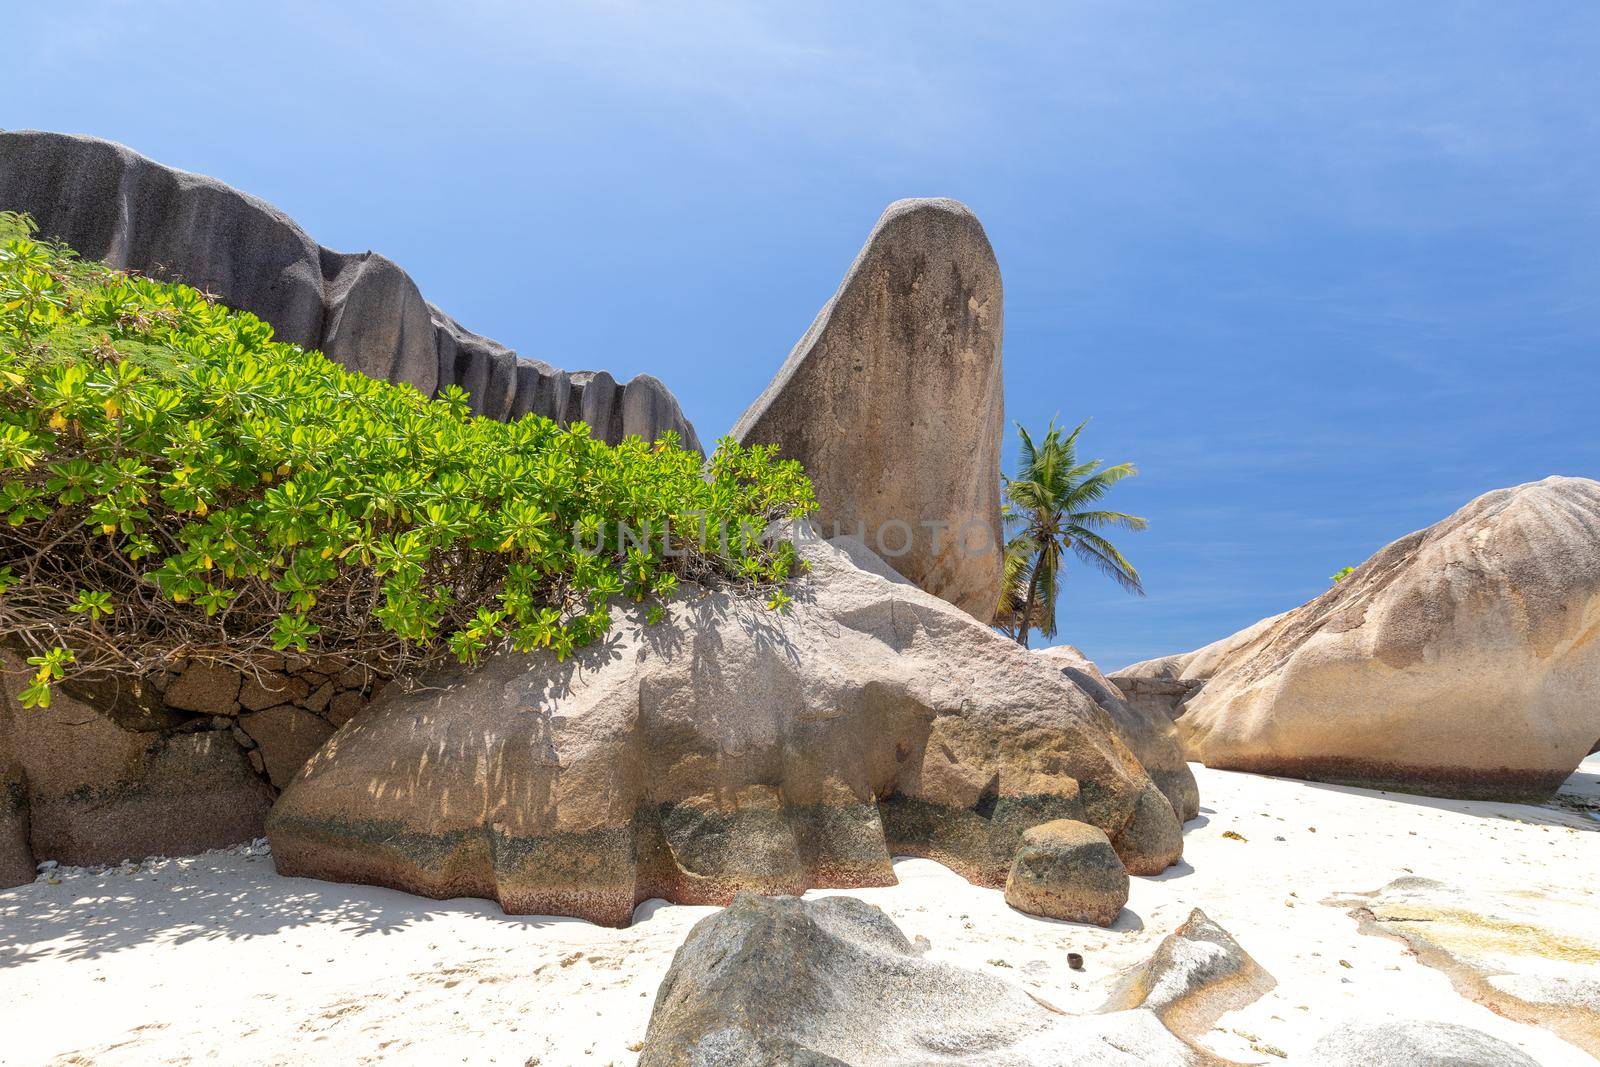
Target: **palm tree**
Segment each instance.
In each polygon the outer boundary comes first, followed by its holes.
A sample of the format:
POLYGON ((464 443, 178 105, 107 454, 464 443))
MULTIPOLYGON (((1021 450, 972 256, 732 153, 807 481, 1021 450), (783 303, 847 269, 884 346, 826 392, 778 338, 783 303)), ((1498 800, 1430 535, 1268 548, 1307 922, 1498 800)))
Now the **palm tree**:
POLYGON ((1101 460, 1077 461, 1077 442, 1087 420, 1065 435, 1053 420, 1039 443, 1018 423, 1021 448, 1016 477, 1004 479, 1006 525, 1014 532, 1005 545, 1003 590, 994 623, 1025 648, 1030 630, 1037 627, 1047 639, 1056 636, 1056 602, 1063 576, 1063 557, 1069 548, 1083 562, 1107 575, 1131 593, 1145 594, 1138 571, 1100 531, 1109 529, 1142 530, 1148 525, 1144 518, 1095 508, 1114 484, 1137 473, 1136 466, 1128 462, 1101 469, 1101 460))

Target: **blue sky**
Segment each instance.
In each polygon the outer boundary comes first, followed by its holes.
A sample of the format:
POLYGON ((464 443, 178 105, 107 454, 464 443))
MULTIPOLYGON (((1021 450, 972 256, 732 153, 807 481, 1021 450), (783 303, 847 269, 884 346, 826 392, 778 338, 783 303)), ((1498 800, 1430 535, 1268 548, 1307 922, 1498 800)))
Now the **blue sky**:
POLYGON ((283 4, 85 3, 69 19, 41 4, 6 13, 11 46, 0 72, 0 124, 109 136, 170 164, 214 175, 278 204, 327 246, 383 251, 411 271, 427 296, 470 327, 558 366, 655 373, 673 388, 705 439, 721 434, 762 387, 836 285, 883 206, 900 196, 956 196, 978 212, 1005 276, 1007 415, 1031 425, 1090 417, 1089 452, 1142 467, 1117 501, 1152 524, 1124 541, 1151 594, 1140 601, 1079 570, 1060 603, 1062 635, 1108 667, 1204 643, 1317 594, 1332 572, 1490 489, 1553 474, 1600 475, 1600 4, 1572 2, 1209 2, 903 3, 283 4))

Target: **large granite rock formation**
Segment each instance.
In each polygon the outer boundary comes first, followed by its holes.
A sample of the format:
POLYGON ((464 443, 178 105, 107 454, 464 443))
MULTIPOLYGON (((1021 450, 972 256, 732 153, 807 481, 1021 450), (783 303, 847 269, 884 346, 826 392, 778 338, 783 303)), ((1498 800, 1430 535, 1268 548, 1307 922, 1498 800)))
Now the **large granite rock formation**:
POLYGON ((658 991, 639 1067, 929 1067, 938 1063, 995 1067, 1133 1067, 1150 1064, 1215 1067, 1224 1062, 1183 1040, 1162 1025, 1155 1011, 1140 1006, 1093 1015, 1071 1016, 1000 977, 926 959, 881 909, 842 895, 812 901, 741 894, 728 908, 697 923, 679 950, 658 991))
POLYGON ((14 654, 0 652, 0 887, 32 879, 36 860, 93 866, 154 855, 183 855, 261 837, 269 804, 323 742, 383 688, 370 673, 327 658, 268 656, 250 673, 194 662, 131 687, 110 679, 94 685, 76 681, 57 687, 50 709, 23 709, 17 697, 29 671, 14 654))
POLYGON ((1319 598, 1197 652, 1134 665, 1114 678, 1204 680, 1177 708, 1179 734, 1190 756, 1211 766, 1460 796, 1543 795, 1556 790, 1600 738, 1600 482, 1553 477, 1480 496, 1444 521, 1392 543, 1319 598))
POLYGON ((260 835, 273 792, 254 771, 229 729, 213 727, 209 718, 196 721, 193 728, 179 731, 131 730, 58 688, 49 708, 23 709, 16 697, 20 675, 11 672, 0 687, 0 819, 0 886, 32 880, 35 860, 50 859, 73 865, 103 864, 149 856, 189 854, 246 841, 260 835))
POLYGON ((1071 645, 1059 645, 1034 652, 1058 669, 1099 704, 1118 725, 1121 736, 1171 803, 1180 821, 1195 818, 1199 812, 1199 792, 1194 776, 1186 761, 1169 716, 1148 701, 1128 699, 1081 651, 1071 645))
POLYGON ((430 396, 452 383, 467 391, 475 411, 501 420, 533 412, 565 423, 582 419, 611 444, 635 434, 652 441, 668 430, 677 431, 686 448, 700 448, 694 431, 665 385, 647 374, 619 384, 606 371, 566 373, 470 332, 425 300, 404 270, 377 253, 339 253, 320 246, 284 214, 263 201, 212 179, 161 165, 118 144, 94 138, 36 131, 0 132, 0 209, 32 214, 44 235, 63 240, 85 257, 193 285, 272 324, 279 339, 321 351, 347 367, 384 380, 409 383, 430 396))
POLYGON ((1001 360, 1003 301, 999 267, 980 223, 964 205, 944 198, 897 201, 885 211, 837 291, 793 349, 769 387, 740 418, 732 435, 745 444, 772 444, 804 464, 816 487, 821 528, 830 534, 860 536, 912 582, 988 623, 995 611, 1001 587, 999 469, 1003 416, 1001 360))
POLYGON ((549 655, 500 654, 472 671, 450 672, 407 694, 392 687, 328 741, 279 799, 267 823, 275 860, 284 874, 385 885, 435 897, 471 895, 497 899, 508 912, 574 915, 607 924, 626 924, 638 902, 656 896, 682 903, 727 903, 739 889, 793 894, 815 886, 892 885, 891 855, 929 856, 981 885, 1001 887, 1024 829, 1061 817, 1091 823, 1107 833, 1130 873, 1158 873, 1181 856, 1181 831, 1169 804, 1119 737, 1109 716, 1058 671, 946 603, 890 576, 856 544, 833 546, 802 536, 799 552, 812 565, 787 616, 725 594, 693 591, 656 627, 623 616, 612 638, 559 664, 549 655))

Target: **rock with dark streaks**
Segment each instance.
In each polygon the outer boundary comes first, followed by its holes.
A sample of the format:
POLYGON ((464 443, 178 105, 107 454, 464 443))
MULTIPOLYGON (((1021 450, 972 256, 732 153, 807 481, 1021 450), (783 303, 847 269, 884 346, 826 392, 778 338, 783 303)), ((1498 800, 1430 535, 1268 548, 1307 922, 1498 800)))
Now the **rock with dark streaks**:
POLYGON ((573 915, 612 925, 626 924, 638 902, 655 896, 682 903, 726 903, 738 890, 796 894, 813 887, 892 885, 894 854, 933 857, 979 885, 1001 887, 1027 828, 1065 817, 1103 830, 1127 870, 1153 874, 1178 860, 1183 846, 1176 816, 1102 709, 1060 672, 946 602, 893 578, 856 543, 833 546, 802 536, 799 554, 812 565, 784 616, 727 594, 688 589, 665 622, 648 627, 620 609, 613 637, 558 664, 551 655, 503 653, 405 694, 392 686, 330 739, 279 798, 268 824, 281 873, 385 885, 435 897, 483 896, 512 912, 573 915))
POLYGON ((670 392, 656 379, 644 374, 622 384, 603 372, 566 373, 470 332, 426 300, 404 270, 377 252, 341 253, 321 247, 288 217, 267 203, 216 180, 159 164, 121 145, 96 138, 38 131, 0 132, 0 210, 27 212, 45 236, 62 240, 86 258, 195 286, 272 324, 278 339, 321 351, 347 367, 383 380, 410 384, 429 396, 452 384, 467 391, 474 411, 501 420, 533 412, 565 423, 596 415, 595 435, 613 444, 632 433, 652 441, 672 430, 686 448, 699 449, 697 436, 670 392))
POLYGON ((830 536, 858 536, 910 581, 988 623, 995 613, 1001 588, 1000 449, 1004 425, 1002 371, 1003 296, 999 267, 982 225, 966 206, 947 198, 896 201, 884 212, 837 290, 789 355, 766 390, 741 417, 731 433, 743 444, 776 444, 782 456, 802 461, 817 490, 819 527, 830 536))
POLYGON ((1097 666, 1072 645, 1061 645, 1039 650, 1035 653, 1054 665, 1101 706, 1118 726, 1120 736, 1133 750, 1172 806, 1180 821, 1186 821, 1198 815, 1199 801, 1198 786, 1178 741, 1170 718, 1148 703, 1127 699, 1119 687, 1101 673, 1097 666))

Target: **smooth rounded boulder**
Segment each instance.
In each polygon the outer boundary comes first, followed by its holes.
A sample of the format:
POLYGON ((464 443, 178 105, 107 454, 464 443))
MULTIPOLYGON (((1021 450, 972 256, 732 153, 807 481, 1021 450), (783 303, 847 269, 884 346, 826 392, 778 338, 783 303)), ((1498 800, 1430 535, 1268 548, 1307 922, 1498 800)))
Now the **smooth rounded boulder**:
POLYGON ((1455 1024, 1430 1021, 1397 1019, 1355 1023, 1325 1035, 1311 1051, 1312 1061, 1322 1067, 1539 1067, 1535 1060, 1514 1046, 1476 1030, 1455 1024))
POLYGON ((934 1064, 967 1064, 988 1067, 1217 1067, 1218 1058, 1167 1030, 1155 1012, 1138 1007, 1074 1016, 997 975, 930 959, 881 909, 846 895, 813 900, 741 894, 727 907, 698 922, 678 950, 657 992, 638 1067, 929 1067, 934 1064))
POLYGON ((773 381, 737 422, 731 434, 744 445, 777 444, 782 456, 802 461, 816 488, 819 527, 829 536, 856 536, 919 587, 989 623, 997 606, 1001 589, 1000 452, 1004 424, 1002 372, 1003 296, 999 267, 982 225, 966 206, 950 199, 911 199, 895 202, 883 213, 838 289, 788 356, 773 381))
POLYGON ((953 606, 892 577, 861 548, 801 537, 798 554, 811 566, 785 615, 747 599, 691 588, 654 627, 619 610, 613 635, 560 663, 547 653, 495 655, 475 669, 446 672, 409 693, 392 686, 323 745, 279 798, 267 822, 280 873, 382 885, 440 898, 475 895, 497 900, 508 912, 571 915, 614 926, 628 923, 636 904, 653 897, 694 904, 726 904, 738 890, 794 894, 811 888, 893 885, 892 855, 930 857, 984 887, 1002 887, 1025 830, 1062 817, 1100 827, 1127 868, 1153 874, 1181 857, 1181 831, 1174 814, 1102 709, 1057 671, 953 606))
POLYGON ((1203 680, 1198 690, 1178 686, 1177 730, 1188 754, 1210 766, 1460 797, 1525 797, 1550 795, 1577 767, 1600 734, 1600 483, 1586 478, 1553 477, 1482 495, 1442 522, 1391 543, 1317 599, 1193 653, 1140 663, 1113 677, 1203 680))
POLYGON ((1011 907, 1030 914, 1068 921, 1111 926, 1130 895, 1128 874, 1103 830, 1080 822, 1057 820, 1025 830, 1005 886, 1005 900, 1011 907))

